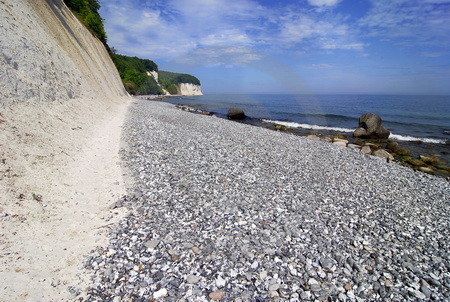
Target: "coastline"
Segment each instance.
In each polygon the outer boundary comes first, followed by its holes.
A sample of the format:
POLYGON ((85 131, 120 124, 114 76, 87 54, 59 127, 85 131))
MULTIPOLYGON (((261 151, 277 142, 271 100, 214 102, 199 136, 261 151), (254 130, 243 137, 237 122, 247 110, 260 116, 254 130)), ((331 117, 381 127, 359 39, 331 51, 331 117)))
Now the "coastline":
POLYGON ((342 147, 201 114, 194 115, 180 110, 165 102, 135 100, 124 127, 123 161, 132 173, 134 183, 127 196, 120 201, 130 210, 130 215, 111 231, 109 246, 94 251, 87 264, 94 276, 88 295, 92 299, 108 300, 119 294, 129 299, 184 300, 189 301, 215 299, 219 300, 294 299, 310 300, 321 299, 411 300, 433 298, 439 300, 448 298, 446 255, 448 244, 448 203, 449 183, 441 178, 419 173, 375 157, 369 157, 342 147))
MULTIPOLYGON (((415 166, 408 162, 404 162, 404 157, 398 156, 386 148, 387 142, 391 141, 396 142, 403 148, 409 149, 411 159, 418 159, 422 156, 429 157, 438 158, 440 163, 435 166, 442 166, 448 170, 440 169, 440 170, 433 166, 429 166, 433 171, 423 173, 430 173, 450 180, 450 171, 448 168, 450 165, 450 153, 448 149, 450 142, 442 143, 438 143, 414 140, 410 141, 406 140, 399 140, 396 135, 392 135, 388 140, 363 140, 357 139, 349 132, 339 128, 323 127, 329 129, 311 129, 291 126, 293 123, 285 121, 275 121, 248 116, 243 120, 234 120, 237 122, 270 129, 302 137, 309 137, 313 139, 320 140, 333 143, 333 139, 342 139, 346 141, 348 146, 358 151, 365 143, 378 145, 377 149, 387 149, 395 158, 395 162, 401 165, 412 168, 420 172, 420 166, 415 166)), ((205 110, 201 104, 190 103, 188 104, 184 103, 167 102, 176 105, 179 109, 196 114, 209 115, 213 115, 224 119, 228 119, 226 115, 205 110)), ((184 100, 181 98, 176 98, 176 100, 184 100)), ((414 163, 417 162, 413 160, 410 162, 414 163)))

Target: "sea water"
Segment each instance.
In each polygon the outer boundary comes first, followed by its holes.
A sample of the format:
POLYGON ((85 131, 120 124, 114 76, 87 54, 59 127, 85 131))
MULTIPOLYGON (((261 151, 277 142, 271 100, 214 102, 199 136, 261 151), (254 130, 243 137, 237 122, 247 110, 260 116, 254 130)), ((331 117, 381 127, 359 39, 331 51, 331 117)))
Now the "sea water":
POLYGON ((291 127, 315 130, 325 130, 351 134, 358 125, 358 118, 363 114, 368 112, 377 114, 382 118, 383 124, 391 133, 390 138, 402 141, 420 141, 433 144, 446 144, 450 139, 450 96, 382 95, 298 95, 276 94, 208 94, 201 96, 165 99, 172 103, 193 104, 197 107, 214 113, 220 116, 225 116, 229 108, 238 108, 243 110, 247 116, 269 122, 273 122, 291 127))

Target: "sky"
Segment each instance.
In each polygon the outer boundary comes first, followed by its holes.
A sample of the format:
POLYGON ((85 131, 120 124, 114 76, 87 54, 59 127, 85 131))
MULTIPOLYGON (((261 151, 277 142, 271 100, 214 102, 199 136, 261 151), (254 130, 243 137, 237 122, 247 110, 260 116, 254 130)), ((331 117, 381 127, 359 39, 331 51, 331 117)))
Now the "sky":
POLYGON ((159 65, 158 69, 193 74, 201 80, 203 93, 233 93, 372 94, 439 94, 450 95, 450 0, 205 0, 100 0, 100 14, 104 19, 109 45, 119 53, 153 60, 159 65))

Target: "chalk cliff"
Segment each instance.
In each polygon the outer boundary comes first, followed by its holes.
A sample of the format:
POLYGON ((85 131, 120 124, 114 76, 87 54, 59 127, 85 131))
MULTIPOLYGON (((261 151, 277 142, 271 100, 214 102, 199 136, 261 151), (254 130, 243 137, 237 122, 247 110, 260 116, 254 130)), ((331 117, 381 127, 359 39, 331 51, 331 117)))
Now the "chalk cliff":
POLYGON ((0 215, 0 236, 1 240, 0 259, 0 278, 3 284, 0 294, 0 301, 68 301, 68 286, 84 287, 78 277, 83 257, 98 244, 106 241, 97 234, 106 222, 107 215, 114 216, 106 210, 113 200, 112 194, 122 194, 122 173, 118 165, 119 155, 120 131, 127 105, 131 99, 124 89, 120 77, 103 44, 88 31, 71 12, 61 0, 1 0, 0 5, 0 215))
POLYGON ((200 84, 198 85, 190 83, 181 83, 177 85, 178 93, 178 94, 186 96, 198 96, 203 95, 200 84))
MULTIPOLYGON (((178 93, 173 95, 191 96, 199 96, 203 95, 201 88, 201 85, 199 85, 191 83, 179 83, 175 85, 178 93)), ((158 84, 160 88, 161 88, 165 95, 172 95, 172 94, 163 87, 159 81, 159 77, 158 72, 154 71, 147 71, 147 75, 152 76, 158 84)))
POLYGON ((3 106, 19 102, 44 101, 64 101, 84 97, 94 99, 100 97, 124 96, 125 92, 119 76, 103 44, 88 31, 60 0, 36 0, 32 1, 18 0, 5 0, 0 7, 1 22, 0 33, 0 45, 1 49, 0 64, 0 95, 3 106))

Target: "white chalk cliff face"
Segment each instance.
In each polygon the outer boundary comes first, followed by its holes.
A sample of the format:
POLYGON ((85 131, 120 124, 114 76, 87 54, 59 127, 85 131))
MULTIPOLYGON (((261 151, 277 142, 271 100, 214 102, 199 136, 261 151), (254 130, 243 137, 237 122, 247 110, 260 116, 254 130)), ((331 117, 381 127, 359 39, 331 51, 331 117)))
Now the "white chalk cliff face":
POLYGON ((0 95, 3 105, 20 102, 43 101, 60 101, 86 97, 91 98, 112 97, 126 94, 117 71, 103 44, 88 31, 60 0, 9 0, 0 5, 1 24, 0 29, 0 95))
POLYGON ((67 287, 84 288, 90 283, 81 274, 82 260, 96 245, 106 243, 106 239, 96 233, 106 228, 106 221, 111 214, 106 210, 114 199, 109 191, 119 196, 126 193, 119 190, 122 172, 119 166, 120 127, 131 99, 126 92, 119 75, 104 45, 85 28, 61 0, 0 0, 0 212, 9 214, 0 220, 0 278, 2 285, 0 292, 0 301, 69 301, 67 287))
POLYGON ((157 83, 158 83, 158 78, 159 80, 158 76, 158 72, 156 71, 147 71, 147 75, 150 76, 152 76, 154 78, 157 83))
POLYGON ((202 90, 201 92, 201 87, 202 86, 189 83, 180 83, 177 88, 178 88, 178 92, 180 95, 189 96, 198 96, 203 95, 202 90))
MULTIPOLYGON (((178 94, 176 95, 189 96, 198 96, 203 95, 202 90, 201 92, 201 87, 202 86, 189 83, 181 83, 177 85, 178 94)), ((147 71, 147 75, 152 76, 156 81, 160 87, 163 91, 165 95, 171 95, 168 91, 161 86, 158 81, 158 73, 155 71, 147 71)))

